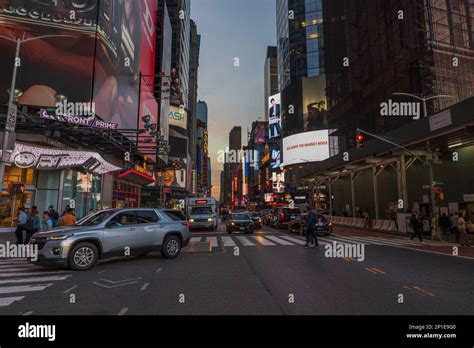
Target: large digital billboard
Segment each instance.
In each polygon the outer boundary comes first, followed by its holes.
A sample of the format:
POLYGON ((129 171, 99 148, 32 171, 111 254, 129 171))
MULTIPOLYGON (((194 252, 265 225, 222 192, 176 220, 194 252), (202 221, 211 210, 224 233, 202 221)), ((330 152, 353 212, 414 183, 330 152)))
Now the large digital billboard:
MULTIPOLYGON (((103 120, 118 124, 118 129, 136 129, 138 125, 140 69, 151 71, 154 58, 149 56, 154 34, 149 34, 154 30, 152 17, 156 12, 156 0, 137 1, 133 0, 109 1, 87 0, 0 0, 0 35, 8 37, 30 39, 45 35, 67 35, 67 37, 50 37, 24 42, 21 46, 19 67, 16 86, 24 93, 19 100, 19 104, 53 108, 58 100, 65 99, 69 102, 94 103, 95 114, 103 120), (144 69, 144 65, 148 65, 148 69, 144 69)), ((2 77, 11 77, 15 53, 15 43, 4 39, 0 39, 0 67, 2 77)), ((1 78, 0 83, 0 103, 7 103, 10 78, 1 78)))
POLYGON ((314 131, 296 134, 288 137, 283 138, 283 158, 285 166, 299 163, 321 161, 329 158, 329 141, 328 130, 322 130, 318 131, 314 131))
POLYGON ((268 98, 268 108, 269 130, 269 139, 280 137, 282 135, 281 124, 281 97, 279 93, 268 98))

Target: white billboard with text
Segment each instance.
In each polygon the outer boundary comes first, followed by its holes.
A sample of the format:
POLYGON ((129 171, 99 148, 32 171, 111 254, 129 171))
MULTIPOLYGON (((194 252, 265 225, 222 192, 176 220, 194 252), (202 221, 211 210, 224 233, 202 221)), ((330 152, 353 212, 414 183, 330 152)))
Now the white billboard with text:
POLYGON ((328 130, 320 130, 318 131, 314 131, 296 134, 283 139, 283 158, 284 166, 301 163, 321 161, 329 158, 329 141, 328 130))

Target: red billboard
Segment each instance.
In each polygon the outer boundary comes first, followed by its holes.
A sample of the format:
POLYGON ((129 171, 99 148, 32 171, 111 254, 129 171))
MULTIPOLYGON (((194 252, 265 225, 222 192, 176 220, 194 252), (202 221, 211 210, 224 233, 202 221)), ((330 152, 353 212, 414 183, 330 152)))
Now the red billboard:
MULTIPOLYGON (((18 69, 17 86, 23 93, 19 100, 19 104, 54 108, 59 98, 66 98, 70 102, 94 102, 95 114, 102 120, 118 124, 118 129, 136 129, 138 125, 138 117, 141 107, 139 102, 140 70, 145 75, 153 75, 155 29, 157 0, 135 1, 137 0, 0 0, 0 35, 12 38, 32 38, 44 35, 68 35, 68 37, 50 37, 22 43, 20 54, 21 61, 18 69)), ((14 60, 16 43, 0 38, 0 67, 2 79, 0 79, 0 103, 6 103, 8 99, 8 91, 14 60)))

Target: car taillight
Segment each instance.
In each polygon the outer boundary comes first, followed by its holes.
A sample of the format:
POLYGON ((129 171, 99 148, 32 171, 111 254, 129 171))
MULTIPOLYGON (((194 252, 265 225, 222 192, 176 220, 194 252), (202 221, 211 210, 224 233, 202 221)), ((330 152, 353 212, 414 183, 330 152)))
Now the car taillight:
POLYGON ((186 221, 187 222, 182 222, 182 226, 183 224, 188 230, 190 227, 190 223, 186 221))
POLYGON ((280 218, 283 219, 284 219, 285 216, 284 213, 280 213, 280 218))
POLYGON ((332 227, 333 226, 333 222, 331 220, 328 225, 328 227, 332 227))

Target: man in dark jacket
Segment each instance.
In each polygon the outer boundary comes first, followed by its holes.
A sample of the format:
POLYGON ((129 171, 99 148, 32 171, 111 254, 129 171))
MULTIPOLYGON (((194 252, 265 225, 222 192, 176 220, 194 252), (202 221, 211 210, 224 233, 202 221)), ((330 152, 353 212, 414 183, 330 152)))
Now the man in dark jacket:
POLYGON ((411 240, 413 240, 414 237, 418 236, 421 243, 422 241, 422 224, 419 218, 417 213, 413 213, 410 222, 411 227, 413 228, 414 232, 410 239, 411 240))
POLYGON ((311 210, 308 215, 307 219, 306 238, 306 244, 303 246, 306 248, 312 244, 313 244, 312 248, 319 248, 318 240, 317 239, 315 235, 316 221, 317 216, 315 211, 311 210))

